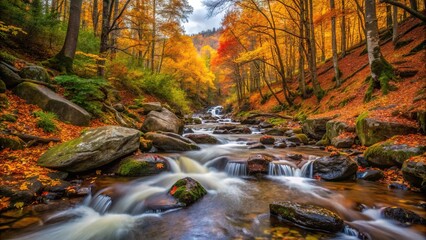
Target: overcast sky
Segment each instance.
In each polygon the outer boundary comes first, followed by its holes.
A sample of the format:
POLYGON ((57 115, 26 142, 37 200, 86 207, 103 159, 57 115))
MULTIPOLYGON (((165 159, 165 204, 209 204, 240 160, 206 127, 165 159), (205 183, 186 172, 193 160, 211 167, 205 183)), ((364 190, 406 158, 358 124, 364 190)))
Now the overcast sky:
POLYGON ((214 16, 210 18, 208 16, 208 12, 206 8, 202 3, 202 0, 188 0, 189 4, 193 7, 193 12, 190 16, 187 23, 184 23, 185 32, 190 35, 198 33, 204 30, 212 29, 213 27, 217 28, 221 26, 220 25, 223 15, 223 13, 216 16, 214 16))

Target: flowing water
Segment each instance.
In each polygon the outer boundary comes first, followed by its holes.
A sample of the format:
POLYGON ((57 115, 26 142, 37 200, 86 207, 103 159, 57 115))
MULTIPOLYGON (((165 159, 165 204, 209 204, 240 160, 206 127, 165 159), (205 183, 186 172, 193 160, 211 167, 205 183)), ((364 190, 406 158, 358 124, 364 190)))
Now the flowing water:
POLYGON ((400 206, 414 211, 424 217, 426 212, 418 206, 425 198, 419 194, 387 189, 384 184, 367 182, 350 182, 338 183, 322 182, 312 179, 314 161, 318 157, 327 154, 317 148, 303 147, 283 149, 248 150, 245 142, 260 138, 259 135, 219 135, 223 144, 217 145, 204 145, 200 151, 164 155, 168 160, 170 172, 154 176, 124 181, 106 177, 98 179, 97 186, 101 188, 95 195, 89 196, 77 207, 51 214, 45 218, 43 226, 26 230, 7 237, 12 239, 73 240, 118 239, 277 239, 357 239, 357 229, 369 234, 374 239, 392 239, 405 240, 424 239, 425 229, 420 227, 415 228, 403 227, 381 217, 380 208, 386 206, 400 206), (269 215, 269 203, 287 200, 316 204, 332 210, 339 214, 348 225, 342 233, 332 234, 302 229, 279 221, 269 215), (188 176, 200 182, 207 190, 208 194, 194 204, 186 208, 178 205, 171 205, 167 191, 177 180, 188 176), (277 160, 269 164, 268 175, 260 179, 247 176, 247 157, 254 153, 265 153, 275 156, 277 160), (298 165, 286 156, 290 153, 304 153, 304 163, 298 165), (356 210, 359 203, 368 206, 363 212, 356 210))

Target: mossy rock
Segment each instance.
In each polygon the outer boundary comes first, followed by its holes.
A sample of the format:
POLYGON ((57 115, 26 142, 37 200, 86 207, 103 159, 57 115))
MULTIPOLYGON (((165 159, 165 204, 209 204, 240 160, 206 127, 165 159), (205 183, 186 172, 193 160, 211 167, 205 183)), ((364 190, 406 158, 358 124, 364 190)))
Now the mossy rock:
POLYGON ((5 93, 6 89, 6 85, 5 85, 4 81, 0 80, 0 93, 5 93))
POLYGON ((415 134, 419 130, 413 126, 395 122, 389 122, 376 119, 368 117, 368 113, 363 113, 357 118, 356 123, 356 131, 357 135, 360 140, 362 145, 366 146, 370 146, 374 144, 379 142, 384 141, 394 136, 399 135, 415 134))
POLYGON ((159 156, 155 155, 148 154, 136 157, 129 157, 122 160, 119 164, 118 171, 117 169, 116 173, 121 176, 132 177, 138 177, 154 175, 168 170, 168 166, 167 161, 163 158, 159 156))
POLYGON ((11 122, 13 123, 17 121, 18 117, 16 115, 12 114, 4 114, 0 116, 0 122, 6 121, 7 122, 11 122))
POLYGON ((417 121, 419 122, 420 128, 424 135, 425 133, 426 135, 426 111, 420 111, 418 112, 417 113, 417 121))
POLYGON ((403 162, 402 171, 404 179, 408 181, 412 186, 419 188, 421 188, 422 191, 426 191, 426 153, 424 153, 424 154, 410 158, 403 162))
POLYGON ((302 134, 296 134, 295 137, 296 137, 304 144, 308 144, 309 140, 307 136, 308 135, 302 134))
POLYGON ((327 122, 328 122, 334 118, 335 117, 325 117, 323 118, 307 119, 303 125, 303 132, 308 136, 313 139, 318 140, 322 139, 326 132, 326 126, 327 122))
POLYGON ((366 160, 373 166, 384 168, 395 166, 401 166, 405 161, 411 157, 423 154, 426 150, 426 146, 418 146, 412 147, 405 144, 398 144, 394 143, 392 139, 388 139, 390 140, 375 144, 367 149, 364 154, 366 160))
POLYGON ((285 202, 276 202, 269 205, 270 211, 271 214, 277 216, 282 219, 286 220, 298 226, 304 227, 310 229, 314 229, 322 231, 331 232, 338 232, 342 230, 344 225, 344 221, 335 213, 327 209, 317 206, 309 204, 295 203, 287 201, 285 202))
POLYGON ((190 205, 194 203, 200 199, 205 195, 207 194, 207 192, 205 188, 199 183, 195 180, 189 177, 187 177, 177 181, 174 185, 170 188, 169 193, 176 199, 181 203, 185 204, 186 206, 190 205))
POLYGON ((16 150, 23 149, 25 144, 26 143, 19 138, 14 136, 6 135, 0 135, 0 150, 2 150, 8 148, 12 150, 16 150))

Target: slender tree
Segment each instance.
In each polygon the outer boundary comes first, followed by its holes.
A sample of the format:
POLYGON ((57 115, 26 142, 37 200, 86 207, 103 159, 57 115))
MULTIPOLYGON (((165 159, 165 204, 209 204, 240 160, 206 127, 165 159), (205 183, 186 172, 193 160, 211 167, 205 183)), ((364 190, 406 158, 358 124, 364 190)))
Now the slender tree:
POLYGON ((62 48, 60 52, 56 56, 49 60, 49 66, 60 71, 69 73, 73 72, 73 62, 77 46, 79 32, 80 26, 80 20, 82 5, 82 0, 72 0, 70 4, 70 11, 69 20, 68 24, 66 37, 62 48))
POLYGON ((336 87, 340 87, 341 83, 340 76, 340 74, 338 66, 337 45, 336 28, 335 2, 334 0, 330 0, 330 6, 332 13, 331 23, 332 27, 331 29, 332 31, 332 45, 333 61, 334 71, 335 73, 336 87))

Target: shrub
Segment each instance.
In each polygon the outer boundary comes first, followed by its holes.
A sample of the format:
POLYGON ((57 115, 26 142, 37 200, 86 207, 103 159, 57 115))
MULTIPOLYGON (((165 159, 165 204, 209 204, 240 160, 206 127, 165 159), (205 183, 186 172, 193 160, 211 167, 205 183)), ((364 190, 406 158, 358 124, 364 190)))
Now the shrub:
POLYGON ((54 121, 57 118, 55 114, 50 112, 37 111, 33 113, 34 116, 38 118, 37 121, 37 127, 41 128, 46 132, 55 132, 57 129, 56 125, 54 121))
POLYGON ((73 102, 82 107, 88 111, 96 116, 100 116, 102 113, 102 102, 107 98, 106 93, 106 89, 108 86, 107 80, 100 78, 86 79, 73 75, 63 75, 55 78, 58 83, 65 88, 65 96, 69 98, 73 102))

